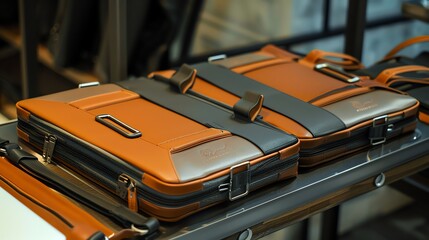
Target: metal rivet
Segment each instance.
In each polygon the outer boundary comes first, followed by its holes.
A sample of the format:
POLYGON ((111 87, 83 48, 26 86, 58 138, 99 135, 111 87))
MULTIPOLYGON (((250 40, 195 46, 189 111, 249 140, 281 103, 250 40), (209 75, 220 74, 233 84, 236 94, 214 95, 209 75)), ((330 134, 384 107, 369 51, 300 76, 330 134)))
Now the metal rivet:
POLYGON ((245 230, 241 233, 240 234, 237 239, 238 240, 251 240, 253 235, 253 234, 252 230, 248 228, 248 229, 245 230))
POLYGON ((374 185, 377 187, 382 187, 384 185, 385 181, 385 177, 384 173, 380 173, 375 179, 374 181, 374 185))

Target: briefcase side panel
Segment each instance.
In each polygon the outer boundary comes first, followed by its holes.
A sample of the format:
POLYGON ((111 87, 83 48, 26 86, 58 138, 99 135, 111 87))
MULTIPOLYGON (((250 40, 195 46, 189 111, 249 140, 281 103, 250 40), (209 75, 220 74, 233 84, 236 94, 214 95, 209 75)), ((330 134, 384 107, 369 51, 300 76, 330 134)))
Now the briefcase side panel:
POLYGON ((323 107, 337 116, 345 123, 347 127, 351 127, 361 122, 381 116, 398 113, 404 113, 411 111, 418 106, 418 102, 413 98, 407 95, 402 95, 382 90, 374 91, 345 99, 345 100, 325 106, 323 107))
MULTIPOLYGON (((227 193, 226 192, 220 193, 206 198, 199 202, 194 202, 180 207, 162 206, 154 204, 141 198, 139 200, 140 205, 143 211, 155 216, 159 219, 164 221, 171 222, 175 222, 202 210, 210 207, 225 201, 227 193)), ((283 180, 288 179, 297 175, 298 171, 298 163, 296 162, 286 169, 268 177, 263 181, 252 184, 251 193, 259 188, 267 185, 274 182, 283 180)))

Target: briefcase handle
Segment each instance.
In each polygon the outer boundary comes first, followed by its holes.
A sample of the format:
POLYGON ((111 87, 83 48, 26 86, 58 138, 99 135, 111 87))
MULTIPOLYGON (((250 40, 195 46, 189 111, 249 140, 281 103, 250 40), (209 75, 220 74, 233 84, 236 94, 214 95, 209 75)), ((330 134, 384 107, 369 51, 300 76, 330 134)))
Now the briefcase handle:
POLYGON ((114 240, 136 237, 140 237, 144 238, 156 235, 159 227, 159 223, 157 219, 153 217, 147 218, 131 210, 119 203, 114 203, 108 200, 99 193, 95 192, 90 192, 78 187, 47 168, 44 164, 38 161, 37 157, 24 150, 16 143, 11 143, 7 140, 0 138, 0 155, 5 156, 8 161, 25 171, 30 173, 38 179, 58 191, 73 199, 110 218, 123 227, 124 229, 109 237, 109 239, 114 240))
POLYGON ((331 52, 325 51, 318 49, 314 49, 308 53, 305 57, 299 60, 299 62, 305 65, 312 67, 319 63, 328 63, 340 67, 345 70, 356 70, 361 69, 364 67, 360 61, 353 56, 341 53, 331 52))
POLYGON ((422 72, 429 73, 429 68, 427 67, 415 65, 406 65, 408 66, 403 66, 385 69, 373 80, 378 82, 387 86, 391 86, 393 83, 402 82, 416 83, 423 84, 429 84, 429 78, 413 78, 401 76, 400 74, 409 73, 413 73, 422 72))

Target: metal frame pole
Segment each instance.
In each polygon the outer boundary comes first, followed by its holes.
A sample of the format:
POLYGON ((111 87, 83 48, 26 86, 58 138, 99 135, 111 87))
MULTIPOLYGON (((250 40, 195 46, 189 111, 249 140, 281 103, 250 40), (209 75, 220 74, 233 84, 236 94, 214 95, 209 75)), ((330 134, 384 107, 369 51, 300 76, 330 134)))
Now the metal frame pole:
POLYGON ((126 4, 127 0, 109 0, 109 6, 108 25, 110 28, 108 29, 109 33, 109 50, 110 72, 109 81, 116 81, 125 80, 127 77, 128 64, 127 63, 126 28, 126 10, 127 6, 126 4))
POLYGON ((344 52, 357 58, 357 59, 361 60, 362 56, 363 42, 364 38, 364 34, 366 22, 366 14, 367 0, 349 0, 348 4, 347 23, 345 31, 345 45, 344 52))

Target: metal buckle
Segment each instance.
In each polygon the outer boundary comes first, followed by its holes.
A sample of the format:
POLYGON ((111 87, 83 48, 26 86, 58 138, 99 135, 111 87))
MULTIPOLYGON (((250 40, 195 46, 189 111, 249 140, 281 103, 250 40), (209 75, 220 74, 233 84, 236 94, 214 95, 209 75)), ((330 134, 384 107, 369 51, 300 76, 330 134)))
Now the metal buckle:
POLYGON ((315 70, 320 72, 331 77, 335 78, 347 83, 354 83, 360 81, 360 78, 357 76, 347 73, 342 70, 327 63, 323 63, 315 65, 315 70))
MULTIPOLYGON (((380 116, 373 119, 373 123, 372 126, 373 128, 382 126, 387 124, 388 120, 388 116, 386 115, 382 115, 384 116, 380 116)), ((378 145, 383 143, 386 142, 386 136, 382 136, 384 137, 380 137, 370 138, 370 141, 371 145, 378 145)), ((386 130, 389 131, 389 128, 386 130)))
MULTIPOLYGON (((250 171, 249 173, 250 166, 250 162, 248 161, 232 166, 230 169, 230 173, 229 192, 229 200, 232 201, 233 201, 240 198, 245 196, 248 195, 250 187, 250 171), (244 171, 246 171, 246 187, 244 192, 234 196, 233 193, 233 182, 234 182, 233 178, 235 173, 233 172, 237 169, 242 167, 245 166, 246 168, 244 171)), ((243 172, 242 171, 238 171, 241 172, 243 172)))
POLYGON ((133 190, 134 187, 135 189, 135 183, 132 178, 131 178, 125 174, 122 174, 118 176, 117 182, 117 186, 116 191, 117 195, 123 199, 126 199, 127 197, 128 191, 129 189, 133 190))

